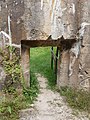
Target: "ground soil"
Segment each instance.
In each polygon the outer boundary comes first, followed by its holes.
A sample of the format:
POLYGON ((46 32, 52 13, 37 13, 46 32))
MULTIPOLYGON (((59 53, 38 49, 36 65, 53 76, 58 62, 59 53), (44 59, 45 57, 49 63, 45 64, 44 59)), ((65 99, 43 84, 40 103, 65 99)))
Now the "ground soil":
POLYGON ((22 110, 20 113, 20 120, 90 120, 88 114, 86 113, 82 113, 75 110, 72 110, 65 101, 62 96, 59 96, 61 95, 57 92, 54 92, 47 88, 47 79, 40 75, 41 74, 36 74, 38 80, 40 85, 40 94, 38 96, 37 101, 34 102, 34 104, 32 104, 30 109, 22 110))

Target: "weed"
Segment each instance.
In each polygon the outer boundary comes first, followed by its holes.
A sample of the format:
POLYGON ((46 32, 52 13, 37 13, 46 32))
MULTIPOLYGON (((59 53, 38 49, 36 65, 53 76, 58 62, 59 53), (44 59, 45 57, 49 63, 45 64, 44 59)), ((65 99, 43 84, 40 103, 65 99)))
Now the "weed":
MULTIPOLYGON (((24 84, 22 83, 22 78, 20 62, 20 58, 19 56, 17 57, 15 53, 14 49, 12 49, 12 58, 11 60, 9 55, 8 57, 8 55, 10 51, 7 52, 7 54, 5 49, 5 51, 1 50, 0 51, 0 55, 2 56, 2 60, 0 62, 1 62, 7 76, 6 85, 4 90, 5 94, 5 101, 1 103, 0 104, 0 120, 15 120, 19 119, 19 110, 24 109, 30 106, 31 102, 32 104, 34 100, 35 100, 37 96, 39 91, 38 84, 37 80, 34 74, 31 71, 31 87, 27 89, 25 88, 24 84), (20 84, 21 85, 21 82, 22 84, 23 85, 19 87, 21 88, 20 89, 18 92, 17 86, 20 84)), ((9 50, 8 48, 6 49, 9 50)))
POLYGON ((19 119, 19 110, 24 109, 30 107, 30 103, 31 105, 35 99, 36 101, 36 98, 39 92, 39 85, 35 76, 31 71, 31 87, 28 89, 27 89, 23 86, 22 92, 20 88, 19 92, 18 90, 12 93, 6 93, 5 102, 1 103, 0 106, 0 120, 15 120, 19 119))
POLYGON ((2 58, 0 62, 1 62, 1 66, 2 65, 6 75, 5 81, 4 85, 5 83, 5 88, 3 89, 7 92, 14 92, 14 91, 16 87, 16 86, 20 85, 22 78, 21 71, 20 60, 20 56, 17 56, 16 53, 15 48, 12 48, 12 59, 10 59, 10 51, 11 51, 10 47, 6 47, 5 49, 1 50, 0 49, 0 54, 1 56, 0 57, 2 58))
POLYGON ((57 91, 60 92, 61 95, 66 97, 66 99, 69 105, 73 108, 75 108, 81 111, 85 111, 90 113, 90 93, 86 91, 82 90, 78 90, 67 87, 61 87, 61 89, 57 91))
POLYGON ((23 94, 27 100, 27 101, 31 103, 35 100, 38 95, 39 91, 39 84, 36 77, 32 71, 31 74, 30 78, 31 84, 30 82, 31 85, 29 89, 28 89, 24 87, 23 90, 23 94))

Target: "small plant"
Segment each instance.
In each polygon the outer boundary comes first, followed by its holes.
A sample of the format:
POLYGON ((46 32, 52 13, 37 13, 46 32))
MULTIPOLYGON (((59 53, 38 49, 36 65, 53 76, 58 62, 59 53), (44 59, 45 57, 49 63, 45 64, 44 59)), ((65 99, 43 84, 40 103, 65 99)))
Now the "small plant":
POLYGON ((23 94, 27 100, 27 101, 32 103, 36 98, 38 96, 39 90, 39 84, 36 77, 33 72, 31 72, 30 79, 31 82, 30 83, 31 87, 28 89, 27 90, 24 86, 23 89, 23 94))
POLYGON ((19 119, 19 110, 22 109, 26 108, 27 106, 26 99, 25 98, 22 94, 18 94, 18 92, 15 93, 14 91, 14 94, 8 94, 7 92, 6 96, 5 103, 4 101, 1 105, 0 103, 0 120, 14 120, 19 119))

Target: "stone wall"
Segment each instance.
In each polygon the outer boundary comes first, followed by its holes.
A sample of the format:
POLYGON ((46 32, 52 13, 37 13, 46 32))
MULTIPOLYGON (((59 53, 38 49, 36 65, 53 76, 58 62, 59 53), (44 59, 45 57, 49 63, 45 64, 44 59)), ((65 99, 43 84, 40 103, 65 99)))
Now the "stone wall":
MULTIPOLYGON (((22 38, 27 38, 25 37, 26 35, 23 22, 21 18, 23 16, 24 12, 24 1, 20 0, 19 1, 17 0, 0 0, 0 33, 1 31, 0 38, 0 49, 1 49, 5 50, 4 49, 6 45, 6 44, 10 44, 9 40, 7 36, 12 37, 12 44, 18 45, 18 43, 19 45, 22 38), (10 27, 8 23, 8 19, 9 15, 11 20, 9 21, 10 23, 10 27), (10 33, 11 31, 11 35, 9 35, 10 33), (2 31, 4 32, 1 32, 2 31)), ((0 88, 1 90, 6 78, 5 77, 5 73, 3 69, 3 65, 2 67, 0 63, 0 88)), ((1 56, 0 58, 1 60, 1 56)))
POLYGON ((27 39, 45 39, 49 36, 47 35, 50 35, 50 17, 49 6, 47 2, 47 0, 44 0, 44 5, 41 11, 41 0, 24 0, 25 6, 25 10, 24 14, 22 18, 24 21, 24 25, 26 29, 27 33, 27 39))
POLYGON ((58 70, 58 86, 68 86, 78 88, 90 89, 90 68, 89 64, 90 60, 89 51, 90 42, 89 37, 90 37, 89 33, 90 29, 90 17, 89 10, 90 6, 89 1, 83 0, 76 0, 78 1, 71 0, 69 1, 65 0, 63 4, 67 3, 67 10, 68 8, 67 15, 69 16, 65 16, 65 13, 63 13, 62 20, 64 15, 64 19, 66 20, 65 23, 68 22, 69 29, 66 30, 66 32, 64 31, 65 35, 66 33, 66 38, 67 38, 69 34, 70 39, 72 36, 76 38, 77 40, 77 41, 72 47, 70 50, 64 51, 62 53, 61 60, 61 64, 58 64, 58 66, 60 65, 59 69, 58 70), (74 13, 73 11, 74 9, 74 13))
POLYGON ((11 22, 11 32, 13 43, 20 44, 20 40, 23 39, 46 39, 50 33, 51 26, 50 25, 50 17, 49 6, 47 2, 47 0, 44 0, 44 5, 41 11, 41 0, 1 0, 0 3, 0 31, 4 31, 9 34, 8 27, 8 15, 10 16, 11 22))
MULTIPOLYGON (((47 0, 44 1, 44 6, 42 10, 41 9, 41 1, 39 0, 0 0, 0 32, 3 31, 7 34, 7 36, 11 37, 12 42, 11 42, 13 47, 14 46, 20 49, 21 40, 24 39, 43 39, 45 40, 50 34, 50 20, 49 5, 47 4, 47 0), (8 17, 10 17, 10 20, 8 24, 8 21, 8 17)), ((10 44, 9 40, 10 39, 6 37, 5 34, 1 33, 0 36, 0 48, 4 48, 6 44, 10 44)), ((1 86, 3 82, 4 84, 5 78, 5 74, 3 69, 0 63, 0 84, 1 86)), ((26 61, 28 61, 27 59, 26 61)))
MULTIPOLYGON (((76 38, 77 42, 74 44, 70 50, 63 50, 61 54, 61 57, 58 62, 58 69, 57 80, 58 86, 63 86, 84 87, 89 87, 90 66, 89 65, 90 57, 89 53, 90 49, 90 42, 89 37, 90 37, 89 33, 90 29, 90 12, 89 14, 90 8, 90 4, 89 0, 44 0, 42 6, 41 4, 41 0, 0 0, 0 31, 3 31, 9 34, 9 28, 10 27, 12 40, 12 44, 17 47, 20 45, 22 39, 27 39, 31 40, 40 39, 44 39, 44 40, 51 34, 53 39, 57 39, 59 37, 64 36, 64 38, 76 38), (11 20, 10 22, 10 26, 9 26, 8 25, 8 17, 9 15, 11 20)), ((1 39, 0 37, 1 47, 2 47, 4 37, 2 37, 1 39)), ((0 74, 2 74, 2 70, 1 72, 0 74)))

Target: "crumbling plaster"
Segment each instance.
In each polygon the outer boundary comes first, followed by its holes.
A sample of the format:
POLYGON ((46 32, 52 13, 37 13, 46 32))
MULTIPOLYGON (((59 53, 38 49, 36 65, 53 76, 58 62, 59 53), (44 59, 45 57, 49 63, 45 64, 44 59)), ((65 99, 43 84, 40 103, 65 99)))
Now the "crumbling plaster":
MULTIPOLYGON (((89 39, 89 35, 87 29, 89 29, 90 25, 90 21, 89 10, 90 6, 89 1, 82 0, 84 1, 78 0, 80 1, 68 0, 69 1, 65 0, 54 0, 54 5, 51 18, 51 34, 53 39, 56 39, 62 36, 63 34, 64 38, 76 38, 77 42, 74 44, 70 50, 64 51, 62 52, 61 61, 61 65, 59 61, 58 67, 59 65, 61 66, 59 67, 58 68, 58 82, 59 86, 63 86, 68 85, 72 87, 80 87, 80 76, 79 75, 82 70, 79 67, 81 63, 83 67, 84 64, 88 64, 90 59, 88 53, 89 55, 89 45, 88 43, 89 39), (86 50, 84 53, 83 49, 84 49, 85 46, 86 50), (85 56, 87 56, 87 60, 86 61, 85 56), (53 15, 53 20, 52 18, 53 15), (87 39, 87 43, 86 41, 87 39), (82 52, 83 50, 83 53, 82 52)), ((87 89, 89 86, 89 77, 90 71, 88 72, 84 70, 83 72, 87 74, 86 83, 88 78, 88 80, 87 89)), ((83 86, 84 88, 84 83, 86 88, 86 86, 85 79, 84 79, 83 86)), ((84 68, 87 69, 89 70, 89 67, 88 67, 84 68)), ((83 79, 81 80, 82 82, 83 80, 83 79)), ((82 77, 85 78, 84 76, 82 77)))
POLYGON ((51 34, 53 39, 57 39, 63 35, 64 38, 76 38, 77 42, 74 44, 70 50, 63 50, 61 57, 58 61, 58 67, 57 82, 59 86, 67 86, 67 85, 76 87, 81 85, 82 86, 86 85, 85 80, 86 78, 86 81, 89 81, 90 71, 89 61, 90 61, 89 53, 90 49, 90 42, 89 37, 90 37, 89 33, 90 29, 90 5, 89 1, 83 0, 7 0, 5 1, 1 0, 0 3, 0 31, 3 31, 12 37, 12 45, 20 48, 20 40, 23 39, 43 39, 45 40, 51 34), (10 26, 12 27, 8 27, 9 23, 8 22, 8 18, 10 15, 10 26), (11 36, 10 33, 10 28, 11 30, 11 36))

